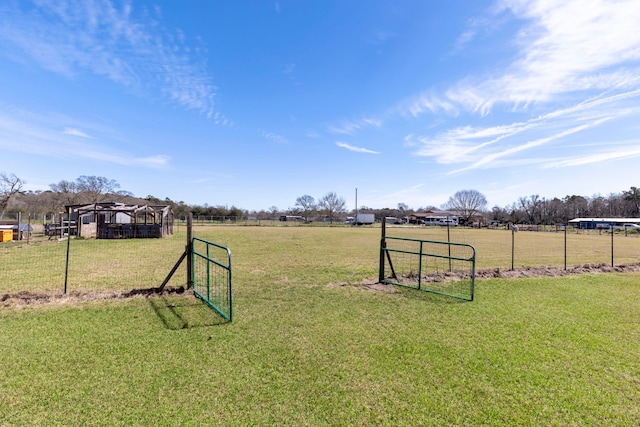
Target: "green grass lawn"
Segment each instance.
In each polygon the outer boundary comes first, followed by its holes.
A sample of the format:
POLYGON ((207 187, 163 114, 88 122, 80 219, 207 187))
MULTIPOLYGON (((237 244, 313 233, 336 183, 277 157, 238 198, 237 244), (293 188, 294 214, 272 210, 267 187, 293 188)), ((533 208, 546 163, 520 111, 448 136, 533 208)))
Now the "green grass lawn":
POLYGON ((225 323, 201 302, 187 295, 71 304, 52 304, 0 310, 0 426, 114 425, 365 425, 369 426, 464 425, 640 426, 640 274, 602 274, 556 278, 477 280, 475 302, 465 302, 404 288, 365 286, 363 280, 377 277, 377 235, 358 229, 289 228, 205 227, 194 234, 230 246, 234 257, 234 323, 225 323))

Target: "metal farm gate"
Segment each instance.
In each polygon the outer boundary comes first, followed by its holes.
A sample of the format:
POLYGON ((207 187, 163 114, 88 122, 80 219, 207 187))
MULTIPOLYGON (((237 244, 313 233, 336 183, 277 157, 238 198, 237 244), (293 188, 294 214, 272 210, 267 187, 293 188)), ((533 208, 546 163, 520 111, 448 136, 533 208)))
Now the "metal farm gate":
POLYGON ((460 243, 387 236, 385 224, 383 223, 380 249, 379 282, 383 283, 410 287, 428 292, 444 295, 468 301, 473 301, 474 295, 476 253, 474 247, 468 244, 460 243))
POLYGON ((199 238, 193 238, 191 245, 191 283, 194 294, 225 319, 231 323, 233 317, 232 300, 232 284, 231 253, 228 248, 199 238))

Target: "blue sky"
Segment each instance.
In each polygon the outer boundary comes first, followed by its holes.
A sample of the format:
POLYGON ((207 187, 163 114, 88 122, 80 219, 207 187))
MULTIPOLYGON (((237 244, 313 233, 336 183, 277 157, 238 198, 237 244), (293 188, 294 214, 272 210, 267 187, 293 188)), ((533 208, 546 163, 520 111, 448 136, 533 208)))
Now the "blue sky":
POLYGON ((357 187, 359 207, 439 206, 458 190, 475 189, 486 195, 490 207, 507 205, 534 193, 546 198, 617 193, 640 184, 640 30, 640 2, 585 0, 472 1, 378 0, 355 1, 309 0, 198 1, 2 0, 0 8, 0 171, 14 173, 27 182, 26 189, 45 190, 53 183, 86 175, 106 176, 138 196, 167 197, 190 204, 231 205, 250 210, 293 207, 297 197, 308 194, 318 199, 332 190, 345 199, 352 210, 357 187))

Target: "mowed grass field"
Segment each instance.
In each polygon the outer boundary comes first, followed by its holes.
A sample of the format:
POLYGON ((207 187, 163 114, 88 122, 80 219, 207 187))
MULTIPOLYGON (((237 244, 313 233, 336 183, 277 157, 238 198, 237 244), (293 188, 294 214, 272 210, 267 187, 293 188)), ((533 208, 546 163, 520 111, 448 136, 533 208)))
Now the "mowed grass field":
MULTIPOLYGON (((379 229, 358 228, 252 227, 195 227, 194 235, 230 246, 234 259, 234 323, 225 323, 201 302, 186 294, 149 298, 0 308, 0 425, 297 425, 407 425, 563 425, 640 425, 640 275, 631 273, 542 278, 477 280, 475 302, 464 302, 410 289, 371 285, 377 276, 379 229)), ((457 230, 478 246, 479 268, 507 267, 486 260, 501 246, 468 231, 457 230)), ((161 255, 170 268, 179 255, 182 236, 174 236, 175 249, 161 255)), ((96 241, 78 241, 74 250, 88 250, 95 262, 96 241)), ((538 243, 528 256, 532 259, 540 252, 543 266, 550 252, 538 243)), ((86 288, 109 289, 94 280, 101 275, 93 272, 86 288)), ((127 263, 112 254, 107 268, 127 263)), ((488 235, 510 242, 511 234, 488 235)), ((593 235, 592 250, 603 240, 593 235)), ((149 259, 155 251, 140 247, 149 259)))

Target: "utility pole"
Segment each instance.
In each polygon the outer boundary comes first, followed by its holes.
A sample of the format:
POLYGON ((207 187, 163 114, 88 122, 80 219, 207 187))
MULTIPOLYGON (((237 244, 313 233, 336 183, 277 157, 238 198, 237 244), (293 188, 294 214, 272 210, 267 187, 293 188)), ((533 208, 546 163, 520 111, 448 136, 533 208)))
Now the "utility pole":
POLYGON ((358 215, 358 197, 357 192, 358 194, 358 190, 356 187, 355 192, 355 215, 353 223, 353 225, 357 225, 358 215))

